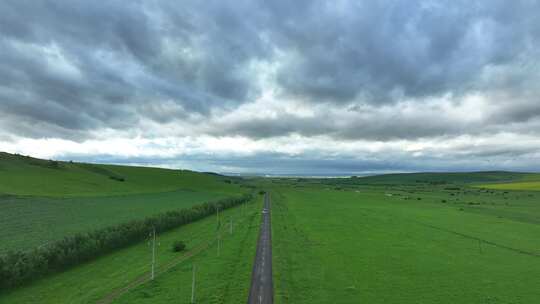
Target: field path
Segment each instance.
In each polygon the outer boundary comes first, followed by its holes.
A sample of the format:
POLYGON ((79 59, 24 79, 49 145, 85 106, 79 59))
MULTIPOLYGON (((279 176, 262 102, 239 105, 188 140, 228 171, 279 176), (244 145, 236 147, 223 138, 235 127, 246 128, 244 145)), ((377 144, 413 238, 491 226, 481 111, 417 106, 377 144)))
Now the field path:
MULTIPOLYGON (((123 287, 118 288, 112 291, 97 301, 97 304, 108 304, 112 302, 124 294, 141 285, 151 280, 151 277, 149 273, 144 273, 146 274, 141 275, 123 287)), ((205 250, 212 245, 215 240, 211 240, 200 244, 196 247, 185 254, 167 263, 161 267, 156 271, 156 275, 163 273, 192 257, 205 250)))
POLYGON ((267 192, 264 197, 264 205, 262 213, 262 219, 256 253, 255 261, 253 267, 251 285, 248 300, 248 304, 269 304, 273 303, 273 292, 272 269, 271 229, 271 215, 270 211, 271 207, 269 194, 267 192))

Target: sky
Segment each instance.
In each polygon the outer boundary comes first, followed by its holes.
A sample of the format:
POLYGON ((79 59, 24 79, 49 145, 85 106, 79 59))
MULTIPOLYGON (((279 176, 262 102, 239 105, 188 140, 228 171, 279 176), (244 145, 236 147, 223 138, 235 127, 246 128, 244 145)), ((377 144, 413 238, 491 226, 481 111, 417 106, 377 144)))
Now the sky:
POLYGON ((540 171, 540 1, 413 1, 280 1, 187 1, 40 1, 0 0, 0 150, 49 159, 154 166, 231 173, 334 175, 367 174, 394 172, 503 170, 540 171))

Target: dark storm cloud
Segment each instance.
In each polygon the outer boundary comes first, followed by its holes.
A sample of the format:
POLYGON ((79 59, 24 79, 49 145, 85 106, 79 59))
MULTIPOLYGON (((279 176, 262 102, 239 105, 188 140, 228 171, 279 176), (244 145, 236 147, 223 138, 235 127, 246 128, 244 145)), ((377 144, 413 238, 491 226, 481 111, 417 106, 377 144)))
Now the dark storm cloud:
POLYGON ((531 44, 538 46, 538 28, 540 24, 533 15, 540 9, 540 3, 536 1, 518 1, 510 3, 506 1, 479 2, 475 1, 454 1, 450 3, 423 1, 355 1, 342 7, 338 4, 311 6, 307 16, 286 16, 276 34, 287 48, 293 50, 291 62, 279 71, 278 80, 286 92, 309 100, 350 101, 358 97, 369 102, 391 102, 400 97, 414 97, 443 94, 449 92, 459 94, 476 88, 478 76, 486 66, 509 64, 521 54, 530 51, 531 44))
POLYGON ((228 121, 216 125, 208 132, 214 135, 224 136, 229 135, 239 135, 255 139, 276 137, 297 134, 308 137, 322 135, 327 135, 338 140, 354 140, 358 139, 387 141, 399 139, 412 139, 450 135, 457 135, 467 132, 475 133, 479 132, 470 129, 481 127, 478 122, 472 123, 463 122, 456 124, 453 118, 437 115, 437 111, 433 109, 424 114, 419 105, 419 110, 411 114, 402 114, 396 109, 396 113, 380 112, 373 108, 355 110, 353 107, 348 113, 339 112, 335 113, 329 112, 319 112, 312 116, 308 117, 299 116, 287 113, 282 113, 273 117, 261 118, 254 118, 237 121, 228 121))
MULTIPOLYGON (((98 2, 76 1, 61 2, 57 1, 5 1, 0 4, 0 108, 5 115, 4 120, 11 119, 52 125, 50 136, 62 136, 56 129, 76 131, 92 130, 105 127, 114 128, 136 127, 139 119, 147 116, 145 110, 152 109, 147 118, 158 121, 169 121, 178 111, 155 111, 167 105, 190 112, 207 113, 213 107, 229 107, 248 100, 257 90, 246 66, 252 59, 266 56, 264 46, 258 42, 258 27, 244 23, 241 17, 247 12, 217 3, 206 6, 196 3, 159 2, 155 5, 138 1, 125 2, 121 1, 98 2)), ((48 137, 45 129, 35 135, 48 137)))
MULTIPOLYGON (((508 97, 489 102, 501 104, 499 109, 491 112, 486 125, 509 124, 538 118, 538 90, 532 87, 539 81, 538 69, 518 67, 538 60, 540 42, 539 1, 454 1, 443 4, 433 1, 185 1, 140 1, 1 1, 0 6, 0 124, 5 132, 25 137, 58 137, 83 140, 93 131, 108 128, 120 130, 141 128, 141 121, 146 120, 162 123, 187 120, 194 113, 211 121, 215 109, 228 111, 257 99, 264 89, 276 90, 278 98, 290 98, 317 105, 324 104, 340 107, 362 103, 377 107, 395 104, 405 99, 416 101, 420 112, 424 105, 419 99, 447 94, 461 96, 470 93, 491 94, 492 90, 504 89, 508 97), (260 73, 268 73, 270 88, 261 87, 260 73), (276 70, 268 71, 256 67, 260 63, 272 65, 276 70), (505 77, 491 76, 491 69, 504 73, 505 77)), ((207 128, 216 135, 238 134, 255 138, 272 137, 295 133, 310 136, 324 134, 338 138, 391 139, 424 137, 459 134, 482 128, 482 122, 458 125, 448 118, 399 115, 383 119, 360 117, 336 122, 336 117, 319 113, 317 118, 299 118, 287 113, 271 119, 253 119, 207 128)), ((206 124, 205 119, 192 124, 206 124)))

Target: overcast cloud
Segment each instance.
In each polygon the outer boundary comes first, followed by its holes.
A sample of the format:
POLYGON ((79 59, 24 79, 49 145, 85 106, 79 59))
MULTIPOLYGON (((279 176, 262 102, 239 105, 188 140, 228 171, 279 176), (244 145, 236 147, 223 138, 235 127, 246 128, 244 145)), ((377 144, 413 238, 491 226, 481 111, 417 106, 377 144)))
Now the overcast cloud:
POLYGON ((540 22, 540 1, 189 1, 6 1, 0 2, 0 150, 51 158, 178 167, 207 171, 306 174, 352 174, 380 172, 438 170, 540 170, 540 22))

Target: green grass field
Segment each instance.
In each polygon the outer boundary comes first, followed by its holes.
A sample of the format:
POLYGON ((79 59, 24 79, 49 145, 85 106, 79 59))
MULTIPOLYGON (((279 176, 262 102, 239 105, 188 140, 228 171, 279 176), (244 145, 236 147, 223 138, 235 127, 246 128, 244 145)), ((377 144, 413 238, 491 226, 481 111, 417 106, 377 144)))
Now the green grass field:
POLYGON ((170 192, 122 195, 102 197, 89 197, 58 199, 54 198, 26 197, 8 197, 0 198, 2 209, 0 216, 0 241, 3 245, 0 251, 11 249, 27 249, 59 239, 64 236, 95 229, 110 226, 170 210, 188 208, 194 205, 224 197, 226 195, 209 192, 199 192, 178 190, 170 192))
POLYGON ((125 194, 167 192, 179 190, 186 190, 232 194, 242 192, 238 185, 231 183, 231 178, 210 174, 206 174, 184 170, 173 170, 156 168, 87 164, 64 162, 56 162, 9 154, 0 152, 0 194, 32 196, 63 197, 102 196, 125 194))
POLYGON ((441 188, 416 186, 380 187, 359 187, 345 191, 323 190, 318 187, 297 187, 276 187, 273 192, 274 278, 276 303, 535 303, 540 297, 540 207, 534 194, 522 193, 485 192, 485 190, 465 188, 460 191, 448 191, 441 188))
POLYGON ((479 185, 479 187, 491 189, 506 190, 521 190, 536 191, 540 191, 540 181, 531 181, 529 182, 521 182, 503 183, 489 184, 485 184, 479 185))
POLYGON ((340 184, 346 183, 351 184, 398 185, 416 183, 441 183, 464 184, 476 183, 481 182, 485 183, 490 182, 501 182, 516 181, 526 179, 532 176, 538 177, 538 174, 498 171, 493 171, 491 172, 443 172, 433 173, 429 172, 400 174, 388 174, 360 177, 354 178, 325 180, 324 182, 334 182, 340 184))
POLYGON ((4 245, 0 246, 0 253, 10 250, 21 249, 28 249, 60 239, 64 236, 110 226, 170 210, 185 208, 208 201, 228 197, 246 192, 234 179, 212 174, 206 174, 189 171, 136 167, 101 165, 48 161, 0 152, 0 242, 4 245))
MULTIPOLYGON (((222 224, 220 229, 222 237, 220 254, 217 258, 216 230, 217 226, 216 217, 212 216, 168 232, 158 236, 157 262, 158 266, 156 280, 135 287, 118 298, 114 299, 113 303, 188 303, 191 295, 191 272, 192 262, 197 265, 197 286, 196 293, 197 303, 234 303, 243 302, 247 295, 259 224, 262 198, 257 196, 252 203, 226 210, 221 213, 222 224), (183 240, 188 244, 184 253, 172 253, 171 246, 175 240, 183 240), (229 219, 233 219, 233 235, 229 234, 229 219), (199 253, 198 248, 204 248, 199 253)), ((142 276, 149 277, 151 249, 147 241, 121 250, 55 275, 35 282, 30 285, 0 295, 0 303, 28 304, 95 303, 105 298, 113 292, 128 285, 142 276)))
MULTIPOLYGON (((12 249, 27 249, 77 233, 109 226, 174 209, 187 208, 203 202, 240 194, 256 188, 270 190, 272 200, 273 260, 275 303, 281 303, 536 303, 540 297, 540 195, 540 174, 505 172, 392 174, 357 178, 313 179, 286 178, 245 180, 188 171, 56 162, 0 153, 0 252, 12 249)), ((121 249, 62 272, 47 276, 32 283, 0 294, 0 303, 117 303, 190 303, 192 267, 196 265, 196 303, 237 303, 246 302, 259 227, 262 198, 258 195, 252 203, 222 211, 221 232, 223 238, 219 257, 217 256, 216 217, 212 216, 159 235, 157 278, 151 282, 147 281, 150 264, 150 248, 147 241, 121 249), (187 251, 173 254, 171 244, 178 239, 187 242, 187 251), (233 218, 233 235, 229 234, 226 222, 233 218)))
POLYGON ((540 191, 540 174, 530 173, 529 174, 525 174, 520 178, 507 182, 503 182, 481 183, 474 186, 488 189, 507 190, 535 191, 540 191))
POLYGON ((196 282, 195 303, 242 303, 246 301, 250 285, 252 265, 254 259, 259 226, 260 222, 261 199, 257 197, 257 203, 248 210, 249 214, 235 226, 232 235, 227 235, 227 231, 223 233, 224 238, 221 244, 219 257, 217 253, 217 248, 216 244, 195 257, 186 263, 180 264, 164 274, 153 282, 142 285, 121 297, 112 303, 122 304, 163 303, 190 303, 193 263, 196 267, 196 282))

